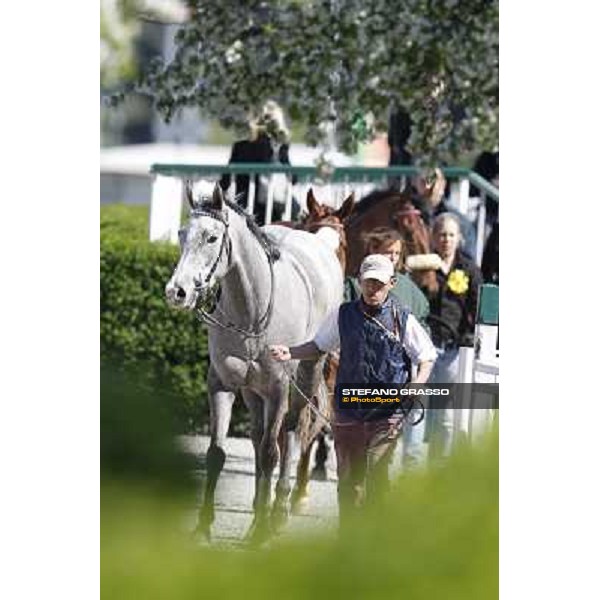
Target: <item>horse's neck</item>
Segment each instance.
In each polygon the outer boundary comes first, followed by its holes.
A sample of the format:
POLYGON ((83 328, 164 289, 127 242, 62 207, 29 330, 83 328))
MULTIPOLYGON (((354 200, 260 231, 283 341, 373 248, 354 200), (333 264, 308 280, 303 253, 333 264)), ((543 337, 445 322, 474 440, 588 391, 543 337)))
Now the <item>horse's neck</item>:
POLYGON ((328 227, 327 224, 323 224, 318 230, 315 235, 325 242, 335 252, 337 257, 340 262, 342 268, 342 272, 345 272, 346 260, 346 249, 345 236, 338 228, 333 225, 328 227))
POLYGON ((344 231, 340 233, 340 242, 336 254, 340 263, 343 273, 347 272, 346 271, 346 267, 348 259, 348 246, 347 237, 344 231))
POLYGON ((272 285, 269 264, 266 253, 256 237, 250 230, 241 216, 234 213, 230 216, 231 223, 230 227, 232 268, 223 280, 220 307, 237 326, 253 326, 265 313, 269 303, 272 285))

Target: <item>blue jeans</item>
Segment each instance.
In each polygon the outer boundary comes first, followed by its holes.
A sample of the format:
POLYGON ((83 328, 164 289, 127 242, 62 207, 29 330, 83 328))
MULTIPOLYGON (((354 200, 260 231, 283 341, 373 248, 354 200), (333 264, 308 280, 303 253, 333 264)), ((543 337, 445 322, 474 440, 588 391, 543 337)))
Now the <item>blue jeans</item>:
MULTIPOLYGON (((450 403, 446 407, 427 410, 427 433, 429 441, 429 459, 434 460, 449 456, 451 450, 454 426, 454 412, 452 407, 450 403)), ((437 384, 456 383, 458 379, 459 349, 457 347, 445 350, 437 349, 438 357, 433 367, 429 382, 437 384)))

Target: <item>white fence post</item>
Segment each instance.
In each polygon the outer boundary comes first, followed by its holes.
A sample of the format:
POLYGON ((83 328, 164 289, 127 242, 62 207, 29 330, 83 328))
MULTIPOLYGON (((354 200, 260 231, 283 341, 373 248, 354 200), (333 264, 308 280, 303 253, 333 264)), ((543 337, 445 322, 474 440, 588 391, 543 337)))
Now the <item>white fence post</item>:
POLYGON ((252 173, 249 178, 249 182, 247 202, 247 206, 246 210, 250 215, 254 215, 254 210, 257 188, 255 178, 252 173))
MULTIPOLYGON (((473 382, 474 350, 472 347, 459 347, 458 383, 465 384, 473 382)), ((452 441, 457 442, 465 434, 468 438, 469 432, 470 412, 470 408, 455 408, 453 412, 453 429, 454 433, 452 441)), ((461 391, 461 396, 457 401, 458 406, 470 407, 470 388, 467 386, 462 386, 461 391)))
POLYGON ((183 183, 181 179, 177 177, 173 177, 156 175, 153 182, 150 209, 150 233, 149 231, 150 241, 167 241, 176 244, 178 243, 178 231, 180 227, 183 189, 183 183))
POLYGON ((450 199, 450 204, 463 215, 468 214, 469 204, 469 180, 466 178, 462 178, 451 184, 450 199))
MULTIPOLYGON (((499 361, 497 355, 498 327, 498 287, 484 284, 480 286, 474 348, 461 347, 459 351, 458 380, 459 384, 498 383, 499 373, 499 361)), ((490 429, 494 414, 493 408, 485 409, 486 404, 492 406, 489 395, 479 391, 475 392, 470 386, 465 385, 457 402, 463 409, 454 410, 454 442, 461 438, 460 433, 466 433, 471 440, 475 439, 490 429)))
MULTIPOLYGON (((499 371, 498 360, 496 356, 496 348, 498 336, 498 326, 478 324, 475 330, 475 337, 477 349, 477 353, 475 357, 474 370, 477 374, 477 383, 498 383, 499 371)), ((492 424, 494 413, 492 408, 483 408, 486 404, 486 394, 477 393, 476 402, 479 408, 471 411, 469 429, 471 439, 476 439, 489 430, 492 424)))
POLYGON ((274 199, 274 195, 273 174, 270 174, 268 177, 267 199, 265 211, 265 225, 269 225, 272 220, 273 207, 274 199))

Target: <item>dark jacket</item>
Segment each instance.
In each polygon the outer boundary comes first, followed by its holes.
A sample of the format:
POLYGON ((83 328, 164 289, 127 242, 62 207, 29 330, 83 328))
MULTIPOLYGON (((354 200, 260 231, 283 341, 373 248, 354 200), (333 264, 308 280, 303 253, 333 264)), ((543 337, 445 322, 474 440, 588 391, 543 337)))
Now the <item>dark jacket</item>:
POLYGON ((496 222, 485 245, 482 260, 482 266, 481 268, 484 282, 499 285, 499 224, 496 222))
POLYGON ((447 275, 440 270, 436 271, 439 288, 437 294, 430 294, 424 289, 424 293, 428 297, 430 305, 430 314, 428 320, 431 331, 431 338, 436 346, 441 347, 449 345, 460 346, 472 346, 476 315, 479 286, 482 282, 481 272, 474 262, 458 250, 453 266, 447 275), (456 290, 456 286, 448 286, 451 276, 455 282, 460 274, 456 271, 462 271, 468 279, 467 290, 456 290), (455 288, 454 292, 451 287, 455 288))
MULTIPOLYGON (((275 157, 273 147, 270 138, 265 134, 260 134, 257 139, 253 141, 247 140, 238 141, 233 144, 229 163, 268 163, 277 162, 289 165, 289 144, 282 144, 279 149, 277 158, 275 157)), ((242 193, 247 193, 249 188, 249 174, 236 175, 236 195, 242 193)), ((227 190, 231 182, 231 176, 225 173, 220 180, 220 184, 223 190, 227 190)), ((292 177, 292 183, 295 184, 297 177, 292 177)), ((258 177, 256 179, 256 189, 258 189, 258 177)))
MULTIPOLYGON (((391 336, 384 333, 384 328, 388 333, 395 332, 403 342, 407 316, 410 311, 400 306, 391 294, 382 305, 370 313, 372 318, 365 316, 370 308, 364 305, 362 299, 344 303, 339 308, 338 323, 340 338, 340 352, 339 367, 336 379, 336 393, 339 394, 342 384, 358 384, 362 387, 377 387, 392 384, 402 387, 410 378, 410 360, 403 344, 391 336)), ((393 404, 376 407, 354 408, 338 404, 338 415, 354 420, 367 420, 388 418, 397 411, 398 406, 393 404)))

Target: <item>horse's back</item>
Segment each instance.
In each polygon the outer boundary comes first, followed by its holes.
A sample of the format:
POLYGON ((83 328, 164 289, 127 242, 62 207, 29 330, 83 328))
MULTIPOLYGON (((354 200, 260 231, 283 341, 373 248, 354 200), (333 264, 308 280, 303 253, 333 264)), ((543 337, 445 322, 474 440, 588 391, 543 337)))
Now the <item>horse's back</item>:
POLYGON ((338 306, 342 302, 343 282, 343 274, 333 246, 327 237, 274 225, 263 227, 264 232, 277 242, 281 253, 280 258, 275 264, 277 277, 288 296, 288 306, 297 305, 298 317, 303 313, 299 304, 310 302, 311 321, 310 332, 314 333, 316 327, 326 314, 338 306))
POLYGON ((335 270, 334 265, 340 266, 335 252, 337 249, 330 236, 325 232, 317 234, 278 225, 270 225, 263 228, 264 232, 274 239, 281 250, 283 259, 288 254, 300 260, 307 261, 316 268, 315 276, 326 275, 330 277, 335 270))

